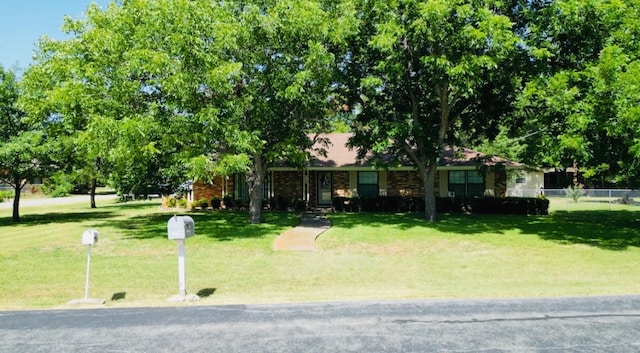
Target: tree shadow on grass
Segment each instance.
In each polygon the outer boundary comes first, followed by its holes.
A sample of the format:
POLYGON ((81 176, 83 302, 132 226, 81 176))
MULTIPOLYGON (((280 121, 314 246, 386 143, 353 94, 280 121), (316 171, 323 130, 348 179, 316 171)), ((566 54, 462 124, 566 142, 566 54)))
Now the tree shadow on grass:
MULTIPOLYGON (((177 215, 186 215, 194 219, 195 231, 195 236, 205 236, 220 241, 228 241, 240 238, 260 238, 284 228, 292 227, 300 223, 296 214, 284 212, 263 212, 264 223, 256 225, 249 224, 249 216, 247 212, 225 211, 200 212, 189 212, 177 215)), ((167 238, 167 223, 173 215, 167 214, 152 214, 154 215, 132 217, 124 220, 115 220, 107 222, 106 225, 113 226, 127 231, 127 238, 140 239, 167 238)))
POLYGON ((624 250, 630 247, 640 247, 640 213, 631 211, 557 211, 552 214, 548 223, 541 229, 534 224, 530 224, 522 230, 532 234, 538 234, 542 239, 569 244, 583 244, 609 250, 624 250))
POLYGON ((631 246, 640 248, 640 234, 637 230, 640 226, 640 213, 629 211, 609 211, 578 210, 574 211, 557 211, 548 216, 484 215, 465 216, 469 218, 463 221, 462 215, 453 216, 434 227, 443 231, 470 234, 481 232, 490 232, 503 233, 510 230, 518 230, 523 234, 537 235, 542 239, 562 244, 583 244, 609 250, 624 250, 631 246))
POLYGON ((370 214, 365 213, 332 215, 331 220, 335 227, 352 228, 358 225, 365 224, 375 227, 384 226, 399 230, 418 229, 423 228, 427 231, 432 229, 447 233, 471 236, 475 234, 486 233, 492 233, 503 234, 509 231, 518 230, 523 234, 537 235, 542 239, 563 244, 583 244, 609 250, 624 250, 630 247, 640 247, 640 212, 626 211, 596 210, 555 211, 550 216, 492 215, 484 215, 448 214, 440 215, 440 221, 435 223, 424 222, 419 214, 386 214, 382 213, 370 214))

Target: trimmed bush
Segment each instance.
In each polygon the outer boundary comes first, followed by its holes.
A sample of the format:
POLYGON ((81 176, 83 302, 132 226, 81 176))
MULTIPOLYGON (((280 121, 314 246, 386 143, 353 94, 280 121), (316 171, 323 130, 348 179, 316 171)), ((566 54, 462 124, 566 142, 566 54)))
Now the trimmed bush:
POLYGON ((549 202, 547 199, 539 198, 518 198, 514 197, 500 198, 494 198, 488 197, 486 198, 480 198, 468 199, 467 201, 469 212, 481 214, 481 213, 502 214, 518 214, 541 215, 548 215, 549 202))
POLYGON ((364 207, 360 198, 356 197, 343 197, 337 196, 332 199, 332 205, 333 209, 337 212, 360 212, 362 206, 364 207))
MULTIPOLYGON (((456 213, 497 214, 548 215, 549 201, 543 198, 522 198, 510 197, 506 198, 490 197, 468 198, 436 198, 436 209, 438 213, 456 213)), ((360 199, 362 211, 369 212, 391 212, 395 213, 420 212, 424 212, 424 197, 418 197, 378 196, 380 197, 364 198, 360 199)), ((344 197, 334 197, 333 202, 333 208, 338 212, 355 211, 349 207, 351 199, 344 197)))
POLYGON ((307 207, 306 201, 302 199, 295 199, 292 201, 293 205, 293 206, 296 211, 304 211, 307 207))
POLYGON ((234 206, 233 201, 233 197, 232 197, 228 195, 226 196, 224 196, 222 202, 224 205, 225 209, 232 209, 234 206))

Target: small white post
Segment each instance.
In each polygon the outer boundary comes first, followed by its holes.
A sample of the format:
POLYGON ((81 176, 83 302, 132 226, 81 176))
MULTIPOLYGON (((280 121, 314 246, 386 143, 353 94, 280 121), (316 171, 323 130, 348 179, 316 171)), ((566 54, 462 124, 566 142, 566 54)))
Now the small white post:
POLYGON ((178 243, 178 266, 179 288, 179 292, 182 297, 186 296, 186 281, 185 258, 185 239, 181 239, 177 241, 178 243))
POLYGON ((87 258, 86 272, 85 287, 85 300, 89 299, 88 295, 89 291, 89 285, 90 267, 91 253, 92 245, 88 245, 87 258))

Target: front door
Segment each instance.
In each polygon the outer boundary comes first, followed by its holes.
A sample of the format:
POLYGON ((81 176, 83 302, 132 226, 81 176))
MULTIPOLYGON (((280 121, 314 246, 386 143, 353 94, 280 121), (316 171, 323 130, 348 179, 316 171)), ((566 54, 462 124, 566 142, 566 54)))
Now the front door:
POLYGON ((317 177, 317 184, 318 206, 331 206, 332 195, 331 172, 323 172, 321 171, 316 173, 317 177))

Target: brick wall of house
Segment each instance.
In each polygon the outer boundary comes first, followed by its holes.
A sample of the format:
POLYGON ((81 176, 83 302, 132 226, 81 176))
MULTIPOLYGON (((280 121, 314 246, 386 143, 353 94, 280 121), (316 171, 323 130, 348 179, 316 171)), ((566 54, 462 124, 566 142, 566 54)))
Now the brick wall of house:
POLYGON ((387 171, 387 196, 423 196, 424 192, 421 179, 417 171, 387 171))
POLYGON ((195 201, 205 198, 208 202, 210 206, 211 199, 215 197, 222 199, 223 191, 223 180, 220 178, 214 178, 214 185, 200 182, 194 182, 192 187, 193 189, 193 200, 195 201))
MULTIPOLYGON (((387 196, 410 196, 417 197, 424 196, 422 181, 417 171, 387 171, 387 196)), ((273 171, 272 175, 274 197, 280 197, 288 200, 299 199, 303 198, 303 171, 273 171)), ((204 198, 210 201, 214 197, 223 198, 224 179, 216 178, 213 185, 197 182, 193 186, 193 200, 204 198)), ((350 188, 350 176, 348 171, 332 171, 332 178, 333 196, 348 196, 350 188)), ((504 197, 506 193, 507 182, 506 177, 506 172, 495 173, 495 183, 494 190, 496 196, 504 197)), ((309 204, 314 206, 317 202, 317 172, 313 171, 309 173, 309 191, 310 197, 309 204)), ((228 178, 226 182, 227 189, 225 194, 232 195, 233 191, 233 178, 228 178)), ((438 190, 440 190, 440 173, 436 173, 435 187, 436 196, 440 196, 438 190)))
POLYGON ((303 195, 303 171, 274 171, 272 176, 273 178, 273 190, 275 198, 297 199, 301 199, 303 195))
POLYGON ((494 195, 498 197, 505 197, 506 195, 507 183, 506 171, 503 171, 495 173, 494 178, 494 195))
POLYGON ((347 196, 349 192, 350 180, 349 171, 333 171, 332 174, 332 186, 333 190, 332 194, 335 196, 347 196))

